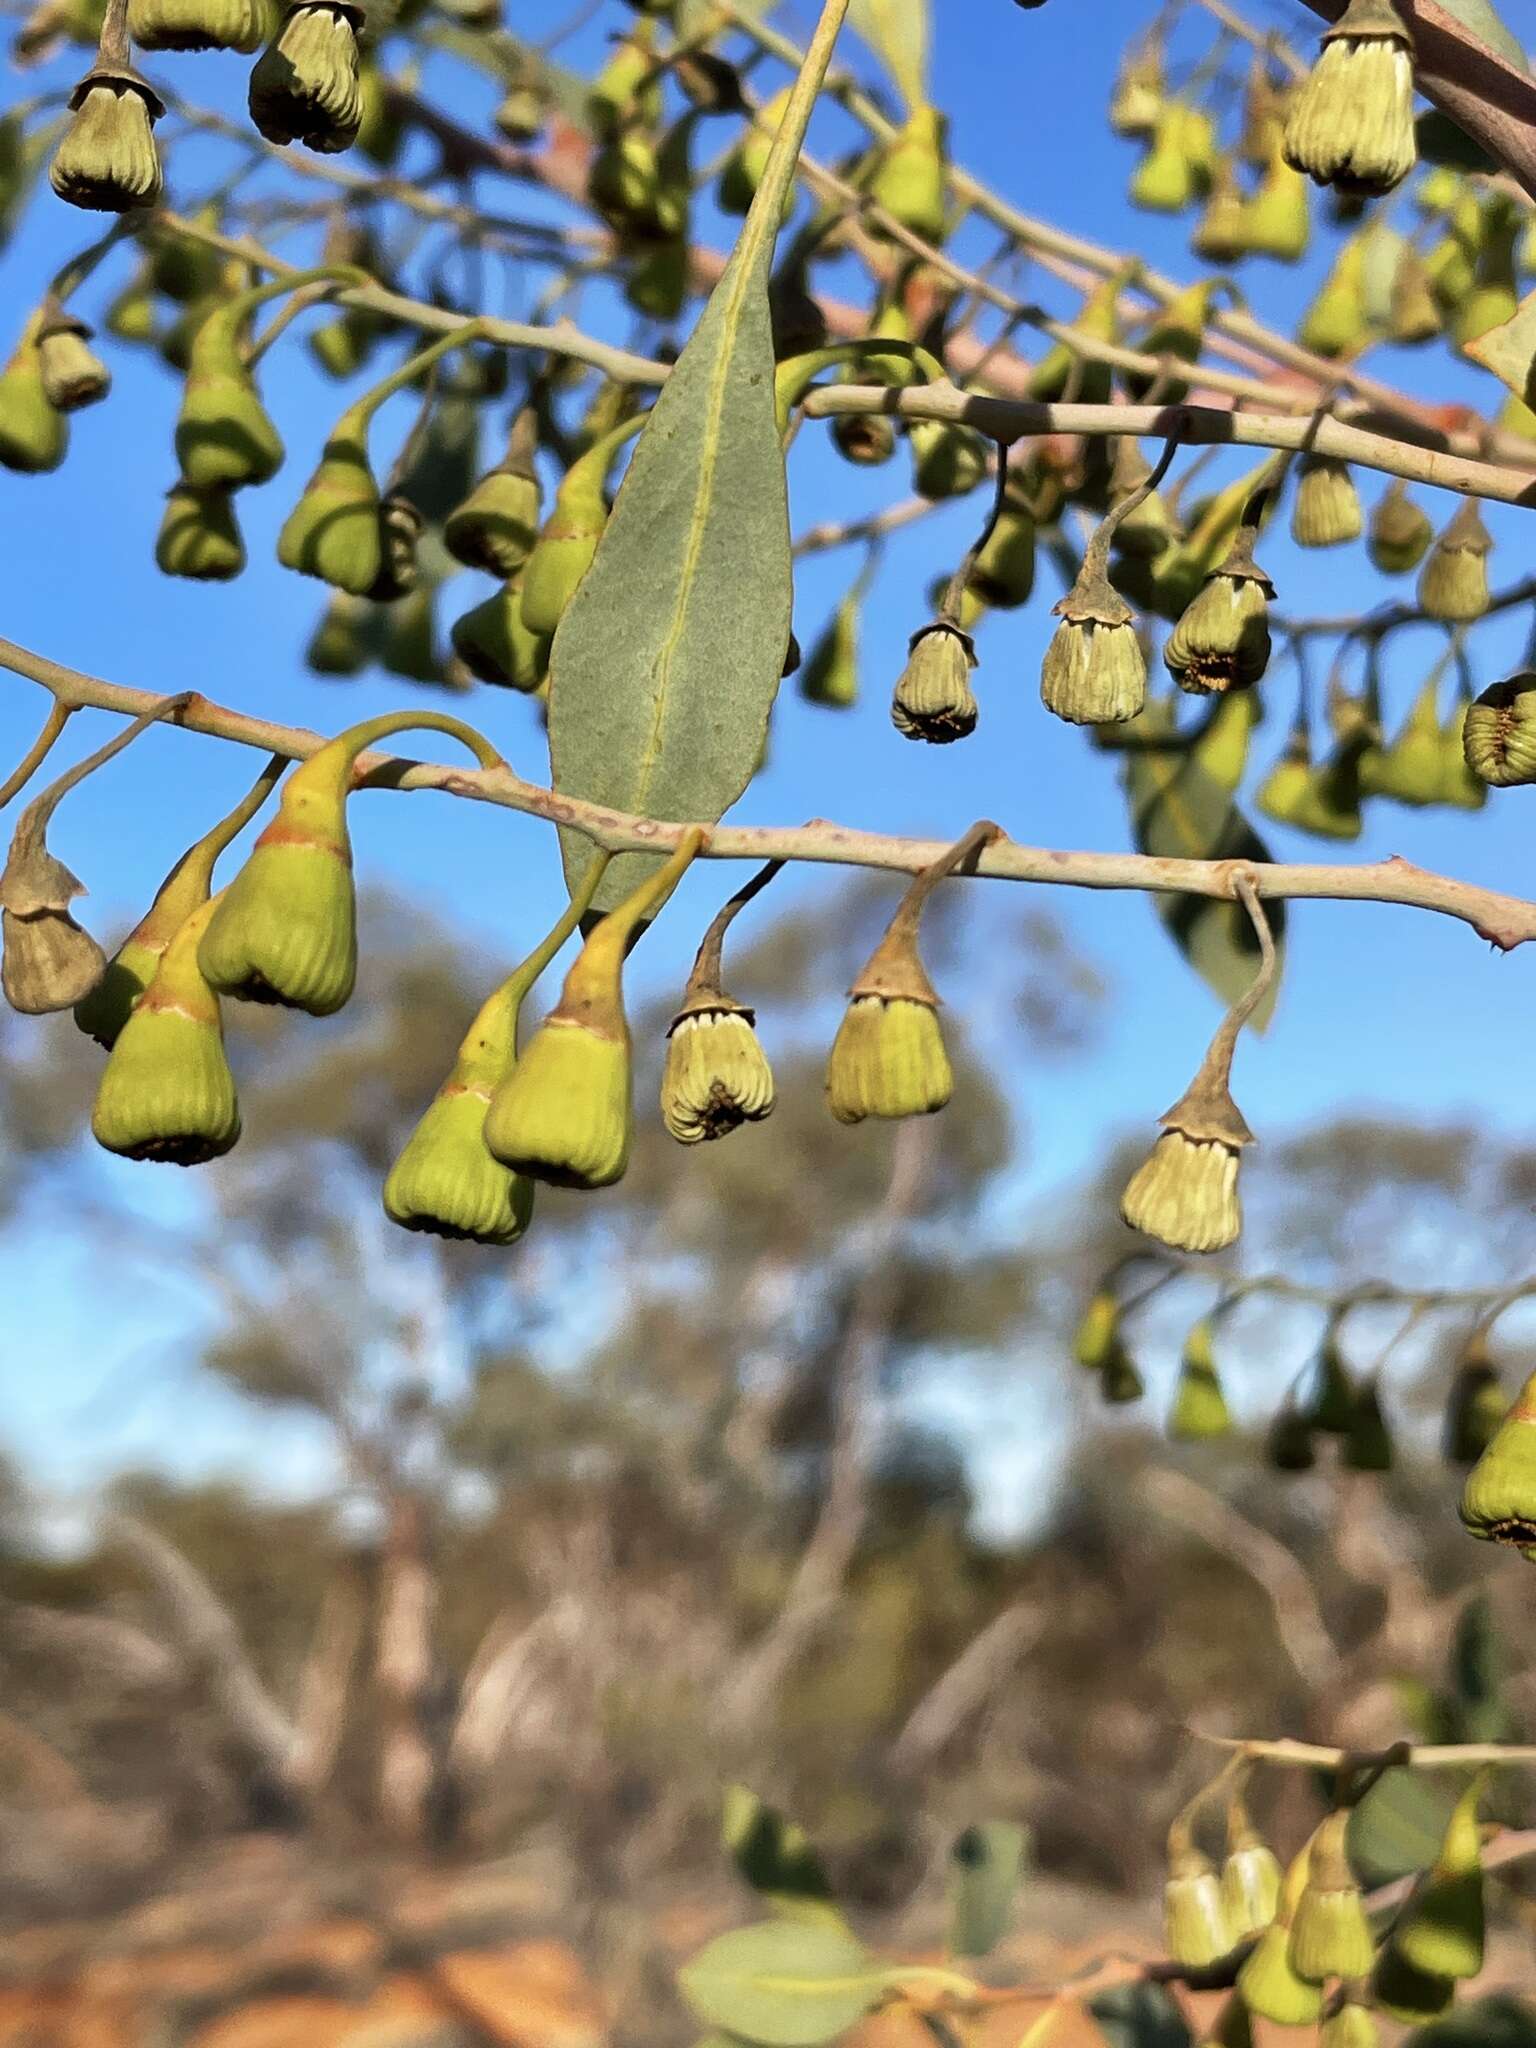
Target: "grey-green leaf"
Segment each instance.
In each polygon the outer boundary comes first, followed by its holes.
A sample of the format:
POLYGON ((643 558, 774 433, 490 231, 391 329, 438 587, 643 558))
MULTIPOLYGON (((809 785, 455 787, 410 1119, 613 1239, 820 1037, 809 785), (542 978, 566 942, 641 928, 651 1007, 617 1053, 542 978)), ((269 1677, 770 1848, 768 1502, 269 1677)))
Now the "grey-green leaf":
MULTIPOLYGON (((770 159, 733 256, 648 418, 592 566, 560 622, 551 654, 550 735, 553 783, 558 793, 659 820, 713 824, 746 788, 761 759, 791 631, 792 569, 784 456, 775 413, 769 277, 782 204, 848 0, 823 0, 822 14, 770 159)), ((631 853, 610 864, 594 908, 608 910, 640 881, 656 857, 631 853)), ((567 828, 562 841, 568 885, 574 888, 588 858, 588 841, 567 828)))
POLYGON ((1441 7, 1460 22, 1471 34, 1522 74, 1528 70, 1526 53, 1489 0, 1438 0, 1441 7))
POLYGON ((855 29, 881 59, 911 110, 926 102, 929 59, 930 25, 928 0, 853 0, 850 18, 855 29))
MULTIPOLYGON (((1152 701, 1128 734, 1124 757, 1124 778, 1138 850, 1160 857, 1268 862, 1268 848, 1231 798, 1175 735, 1172 714, 1165 702, 1152 701)), ((1161 921, 1192 966, 1226 1004, 1234 1003, 1250 986, 1259 962, 1257 941, 1242 905, 1183 893, 1156 893, 1152 899, 1161 921)), ((1266 904, 1272 932, 1283 954, 1284 905, 1276 902, 1266 904)), ((1273 1010, 1273 996, 1254 1013, 1253 1028, 1262 1030, 1273 1010)))
POLYGON ((1007 1931, 1014 1900, 1021 1880, 1028 1839, 1025 1829, 1010 1822, 987 1822, 968 1827, 957 1839, 951 1852, 949 1874, 950 1952, 956 1956, 979 1957, 990 1953, 1007 1931))
POLYGON ((815 2048, 843 2033, 875 2005, 889 1980, 851 1933, 832 1925, 777 1919, 720 1936, 679 1972, 679 1985, 694 2014, 706 2024, 767 2048, 815 2048))

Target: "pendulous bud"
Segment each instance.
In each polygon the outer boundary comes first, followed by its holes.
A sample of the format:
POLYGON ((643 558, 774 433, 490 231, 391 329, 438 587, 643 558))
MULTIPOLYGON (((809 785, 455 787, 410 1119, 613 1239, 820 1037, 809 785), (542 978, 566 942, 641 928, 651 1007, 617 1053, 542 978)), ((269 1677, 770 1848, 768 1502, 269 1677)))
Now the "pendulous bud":
POLYGON ((661 1085, 661 1114, 669 1134, 682 1144, 722 1138, 745 1122, 758 1122, 772 1113, 775 1097, 772 1071, 754 1028, 754 1013, 717 991, 698 991, 669 1027, 667 1053, 661 1085))
POLYGON ((1323 2020, 1319 2033, 1319 2048, 1379 2048, 1379 2032, 1374 2015, 1368 2006, 1346 1996, 1335 2003, 1323 2020))
POLYGON ((1076 724, 1121 723, 1138 716, 1146 701, 1146 664, 1132 611, 1107 580, 1100 550, 1089 548, 1072 590, 1052 608, 1061 621, 1047 648, 1042 665, 1041 694, 1046 707, 1057 716, 1076 724))
POLYGON ((191 341, 187 375, 175 430, 175 448, 183 480, 199 490, 221 485, 236 488, 264 483, 275 475, 284 458, 283 443, 262 404, 240 343, 246 307, 242 299, 218 304, 202 320, 191 341))
POLYGON ((359 597, 370 594, 384 565, 380 499, 369 462, 366 439, 347 416, 337 427, 325 445, 321 460, 281 530, 277 546, 278 560, 286 567, 317 578, 359 597))
POLYGON ((1402 480, 1394 480, 1375 508, 1370 524, 1367 543, 1369 556, 1374 566, 1383 574, 1407 574, 1419 566, 1434 537, 1432 524, 1424 510, 1409 496, 1402 480))
POLYGON ((1354 1979, 1368 1977, 1375 1961, 1375 1950, 1359 1886, 1349 1862, 1346 1847, 1349 1811, 1339 1808, 1322 1822, 1312 1839, 1307 1880, 1294 1912, 1289 1941, 1289 1960, 1301 1979, 1319 1985, 1329 1978, 1354 1979))
POLYGON ((522 613, 522 581, 514 579, 454 622, 449 633, 455 654, 479 681, 532 694, 539 690, 548 676, 550 638, 530 632, 522 613))
POLYGON ((1327 548, 1342 545, 1358 538, 1363 530, 1363 514, 1359 496, 1348 464, 1333 458, 1311 455, 1302 460, 1290 533, 1297 545, 1306 548, 1327 548))
POLYGON ((237 577, 245 566, 246 554, 236 519, 229 486, 193 487, 183 479, 170 489, 156 542, 155 561, 164 574, 195 580, 224 581, 237 577))
POLYGON ((1448 1395, 1442 1430, 1442 1454, 1448 1463, 1470 1466, 1476 1463, 1493 1439, 1508 1412, 1509 1399, 1488 1351, 1486 1332, 1479 1327, 1468 1340, 1459 1358, 1448 1395))
POLYGON ((111 376, 106 366, 88 345, 92 331, 84 321, 60 309, 46 314, 38 331, 37 346, 44 394, 52 408, 61 413, 72 412, 104 400, 110 390, 111 376))
POLYGON ((1237 1987, 1251 2013, 1285 2027, 1296 2027, 1314 2024, 1321 2015, 1323 2001, 1322 1988, 1299 1975, 1289 1954, 1292 1922, 1309 1877, 1310 1844, 1291 1863, 1285 1873, 1275 1917, 1263 1931, 1238 1973, 1237 1987))
POLYGON ((1164 1929, 1166 1946, 1171 1959, 1187 1968, 1205 1969, 1230 1951, 1234 1942, 1226 1920, 1220 1884, 1210 1860, 1191 1842, 1186 1828, 1177 1824, 1170 1834, 1169 1874, 1164 1887, 1164 1929))
POLYGON ((538 536, 541 491, 533 462, 534 419, 532 413, 523 413, 514 429, 512 443, 502 463, 482 477, 466 500, 448 514, 442 536, 449 552, 461 563, 507 579, 525 564, 538 536))
POLYGON ((30 324, 0 374, 0 466, 21 473, 42 473, 59 467, 68 446, 68 422, 47 396, 34 324, 30 324))
POLYGON ((1467 498, 1432 548, 1424 564, 1418 587, 1418 603, 1430 617, 1451 624, 1468 624, 1485 615, 1489 602, 1487 559, 1493 544, 1476 501, 1467 498))
POLYGON ((1086 1370, 1100 1372, 1122 1346, 1120 1307, 1115 1294, 1106 1286, 1094 1295, 1084 1313, 1074 1334, 1072 1348, 1075 1361, 1086 1370))
POLYGON ((62 200, 88 210, 123 212, 156 205, 161 192, 161 171, 152 128, 165 109, 157 94, 130 66, 99 62, 75 87, 69 103, 73 117, 55 153, 49 174, 53 189, 62 200))
POLYGON ((150 983, 115 1037, 98 1089, 91 1120, 92 1134, 105 1149, 128 1158, 192 1166, 226 1154, 239 1138, 241 1125, 234 1083, 225 1054, 219 1002, 197 964, 199 944, 219 900, 215 898, 188 918, 162 954, 150 983))
POLYGON ((1530 1377, 1466 1480, 1458 1512, 1469 1533, 1482 1540, 1508 1544, 1536 1559, 1536 1377, 1530 1377))
POLYGON ((1523 671, 1488 687, 1467 707, 1463 729, 1463 748, 1466 765, 1483 783, 1501 788, 1536 782, 1536 671, 1523 671))
POLYGON ((1213 1354, 1213 1330, 1209 1317, 1195 1324, 1186 1338, 1168 1428, 1171 1439, 1185 1442, 1206 1441, 1230 1434, 1231 1417, 1213 1354))
POLYGON ((450 1239, 502 1246, 518 1241, 532 1219, 534 1183, 501 1164, 487 1149, 483 1132, 491 1090, 483 1081, 459 1075, 457 1068, 420 1119, 386 1179, 382 1198, 387 1215, 400 1226, 450 1239))
POLYGON ((1278 1859, 1255 1828, 1240 1799, 1231 1801, 1228 1811, 1227 1850, 1221 1873, 1222 1904, 1234 1943, 1246 1940, 1268 1929, 1279 1909, 1283 1875, 1278 1859))
POLYGON ((356 139, 362 118, 357 32, 364 18, 362 9, 346 0, 298 0, 251 71, 248 100, 251 120, 267 141, 282 145, 298 141, 319 154, 346 151, 356 139))
POLYGON ((196 51, 226 48, 248 54, 258 49, 268 30, 268 16, 264 0, 129 0, 128 16, 131 39, 144 50, 196 51))
POLYGON ((828 1107, 840 1123, 855 1124, 868 1117, 897 1118, 933 1113, 945 1106, 952 1092, 953 1077, 938 1021, 936 1002, 900 995, 861 994, 855 989, 828 1058, 825 1086, 828 1107))
POLYGON ((378 572, 365 595, 374 602, 390 604, 415 592, 419 581, 418 547, 424 527, 423 516, 412 500, 399 490, 391 490, 380 501, 378 518, 380 559, 378 572))
POLYGON ((1372 1998, 1383 2013, 1408 2025, 1423 2025, 1440 2017, 1454 2003, 1456 1980, 1428 1975, 1416 1969, 1404 1959, 1393 1941, 1389 1940, 1380 1955, 1370 1986, 1372 1998))
POLYGON ((869 198, 906 229, 933 244, 943 243, 946 225, 945 188, 947 122, 945 116, 930 106, 917 107, 879 158, 869 188, 869 198))
POLYGON ((1276 594, 1266 574, 1253 562, 1253 529, 1245 528, 1238 533, 1225 560, 1207 578, 1199 593, 1185 610, 1164 646, 1164 663, 1180 688, 1191 694, 1208 694, 1252 686, 1265 674, 1271 651, 1267 604, 1276 594))
POLYGON ((940 619, 919 630, 910 643, 909 660, 894 690, 891 713, 893 723, 906 739, 945 745, 968 736, 977 724, 978 708, 969 677, 977 662, 972 638, 957 626, 940 619))
POLYGON ((1479 1975, 1485 1963, 1485 1904, 1478 1808, 1484 1785, 1481 1775, 1467 1788, 1451 1812, 1435 1861, 1392 1929, 1392 1946, 1411 1968, 1431 1978, 1465 1979, 1479 1975))
POLYGON ((1392 0, 1351 0, 1339 20, 1324 33, 1319 61, 1293 98, 1285 129, 1284 152, 1292 167, 1349 195, 1371 196, 1390 192, 1409 174, 1417 160, 1413 113, 1413 40, 1392 0))
POLYGON ((1193 1091, 1162 1119, 1165 1128, 1149 1156, 1129 1181, 1121 1202, 1121 1214, 1126 1223, 1174 1249, 1200 1253, 1219 1250, 1234 1242, 1240 1233, 1242 1217, 1237 1187, 1241 1148, 1253 1142, 1252 1133, 1228 1094, 1203 1102, 1192 1099, 1193 1091))

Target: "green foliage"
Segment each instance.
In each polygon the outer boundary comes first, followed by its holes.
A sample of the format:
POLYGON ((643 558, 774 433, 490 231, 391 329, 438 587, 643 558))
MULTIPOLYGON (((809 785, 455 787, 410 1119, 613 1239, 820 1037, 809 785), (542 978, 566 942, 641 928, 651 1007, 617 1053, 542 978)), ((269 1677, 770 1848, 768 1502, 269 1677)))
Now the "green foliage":
POLYGON ((997 1821, 970 1825, 957 1839, 951 1851, 949 1869, 949 1951, 956 1956, 984 1956, 994 1949, 1007 1931, 1017 1890, 1022 1880, 1028 1845, 1027 1831, 1014 1823, 997 1821))
POLYGON ((837 2037, 869 2011, 883 1993, 888 1978, 853 1935, 830 1924, 777 1920, 727 1933, 711 1943, 679 1973, 679 1984, 691 2008, 705 2023, 767 2048, 814 2048, 837 2037))

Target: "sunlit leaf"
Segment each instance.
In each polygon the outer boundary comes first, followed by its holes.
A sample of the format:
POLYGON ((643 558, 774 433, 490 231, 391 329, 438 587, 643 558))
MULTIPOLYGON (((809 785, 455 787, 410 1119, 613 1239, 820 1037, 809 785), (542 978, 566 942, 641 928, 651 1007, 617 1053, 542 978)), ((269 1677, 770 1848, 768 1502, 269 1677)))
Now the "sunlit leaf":
POLYGON ((814 2048, 844 2032, 875 2005, 889 1980, 851 1933, 831 1925, 779 1919, 719 1936, 679 1973, 679 1985, 693 2012, 704 2022, 767 2048, 814 2048))
POLYGON ((930 37, 929 0, 852 0, 850 19, 855 29, 881 59, 908 105, 913 110, 926 102, 930 37))

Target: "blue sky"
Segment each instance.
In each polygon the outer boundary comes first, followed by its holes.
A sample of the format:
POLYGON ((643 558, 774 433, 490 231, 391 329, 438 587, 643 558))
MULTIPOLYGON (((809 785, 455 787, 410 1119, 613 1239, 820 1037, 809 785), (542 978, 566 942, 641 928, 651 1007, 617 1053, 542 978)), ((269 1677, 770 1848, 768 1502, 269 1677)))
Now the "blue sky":
MULTIPOLYGON (((171 480, 176 383, 159 365, 115 347, 113 400, 76 420, 70 462, 47 478, 0 477, 5 634, 28 646, 112 679, 170 690, 190 688, 270 716, 332 728, 413 699, 409 686, 376 676, 340 686, 309 677, 300 658, 322 594, 272 561, 277 528, 343 398, 292 345, 264 371, 265 390, 290 448, 278 482, 240 501, 252 567, 233 587, 160 579, 151 564, 161 493, 171 480)), ((1055 595, 1047 567, 1030 608, 990 620, 980 640, 982 725, 972 742, 943 750, 909 746, 890 727, 885 706, 928 581, 963 548, 976 510, 967 505, 894 540, 866 618, 863 702, 847 717, 785 699, 769 766, 736 811, 744 822, 833 816, 851 824, 948 836, 989 815, 1020 839, 1063 847, 1120 848, 1129 841, 1114 765, 1040 708, 1037 676, 1055 595)), ((1455 921, 1386 908, 1307 903, 1294 910, 1286 982, 1273 1031, 1239 1055, 1239 1094, 1256 1129, 1277 1136, 1339 1111, 1374 1107, 1428 1123, 1464 1118, 1528 1138, 1533 1116, 1509 1077, 1528 1072, 1536 951, 1500 959, 1455 921)), ((1102 125, 1117 51, 1153 11, 1149 0, 1057 0, 1030 12, 1002 0, 940 0, 933 97, 953 111, 955 155, 1029 211, 1188 276, 1187 223, 1134 214, 1123 197, 1134 154, 1102 125)), ((1040 899, 1109 975, 1117 997, 1093 1064, 1019 1077, 1029 1165, 1007 1197, 1006 1223, 1091 1167, 1108 1139, 1150 1122, 1182 1088, 1218 1014, 1137 895, 1048 890, 1040 899)), ((103 1329, 107 1313, 69 1247, 42 1248, 24 1224, 0 1250, 13 1336, 59 1360, 68 1391, 0 1378, 0 1436, 61 1477, 101 1465, 143 1437, 133 1396, 113 1397, 110 1370, 143 1343, 137 1328, 103 1329)), ((546 924, 557 880, 549 833, 528 820, 444 798, 376 795, 352 806, 359 874, 391 881, 498 952, 513 952, 546 924)), ((109 934, 141 905, 175 854, 245 786, 253 757, 173 733, 153 735, 61 810, 53 845, 91 886, 90 919, 109 934)), ((1398 854, 1521 894, 1532 886, 1528 791, 1496 794, 1482 817, 1376 807, 1350 860, 1398 854)), ((1357 549, 1301 557, 1277 530, 1263 551, 1286 608, 1308 612, 1362 609, 1390 594, 1357 549)), ((796 528, 905 494, 899 465, 872 475, 848 469, 807 433, 791 468, 796 528)), ((1 302, 17 321, 59 258, 95 231, 42 190, 3 259, 1 302)), ((692 880, 635 965, 639 984, 676 979, 720 886, 709 873, 692 880)), ((1489 400, 1489 380, 1432 352, 1383 352, 1379 371, 1422 396, 1489 400)), ((1257 313, 1289 326, 1325 264, 1327 237, 1300 271, 1248 265, 1240 282, 1257 313)), ((527 705, 486 690, 468 707, 523 771, 543 775, 542 737, 527 705)), ((846 552, 808 562, 798 584, 797 627, 807 646, 859 563, 846 552)), ((238 58, 167 59, 183 89, 234 109, 244 74, 238 58)), ((0 759, 16 755, 41 720, 41 693, 0 677, 0 759)), ((1401 712, 1439 648, 1435 634, 1405 635, 1388 669, 1388 701, 1401 712)), ((1496 586, 1528 569, 1529 515, 1494 509, 1496 586)), ((1476 638, 1478 684, 1508 672, 1522 654, 1522 627, 1506 621, 1476 638)), ((1276 675, 1254 761, 1261 771, 1282 741, 1293 690, 1276 675)), ((186 1431, 184 1456, 224 1456, 231 1419, 216 1405, 186 1431)), ((1257 13, 1306 41, 1316 23, 1297 0, 1252 0, 1257 13)), ((515 26, 535 37, 566 16, 565 0, 515 0, 515 26)), ((188 150, 172 194, 193 197, 229 161, 188 150)), ((628 13, 610 0, 570 49, 582 61, 628 13)), ((1278 857, 1332 858, 1318 842, 1266 827, 1278 857)), ((485 204, 535 211, 522 189, 483 183, 485 204)), ((1056 307, 1072 303, 1051 278, 1027 273, 1022 289, 1056 307)), ((455 111, 483 122, 490 93, 458 85, 455 111)), ((498 309, 527 306, 542 280, 512 278, 498 309)), ((68 57, 5 92, 70 82, 68 57)), ((779 906, 827 885, 815 872, 782 888, 779 906)), ((792 0, 778 18, 804 32, 809 0, 792 0)), ((97 743, 109 721, 79 719, 76 744, 97 743)), ((378 453, 402 427, 382 421, 378 453)), ((1454 507, 1423 494, 1437 520, 1454 507)))

